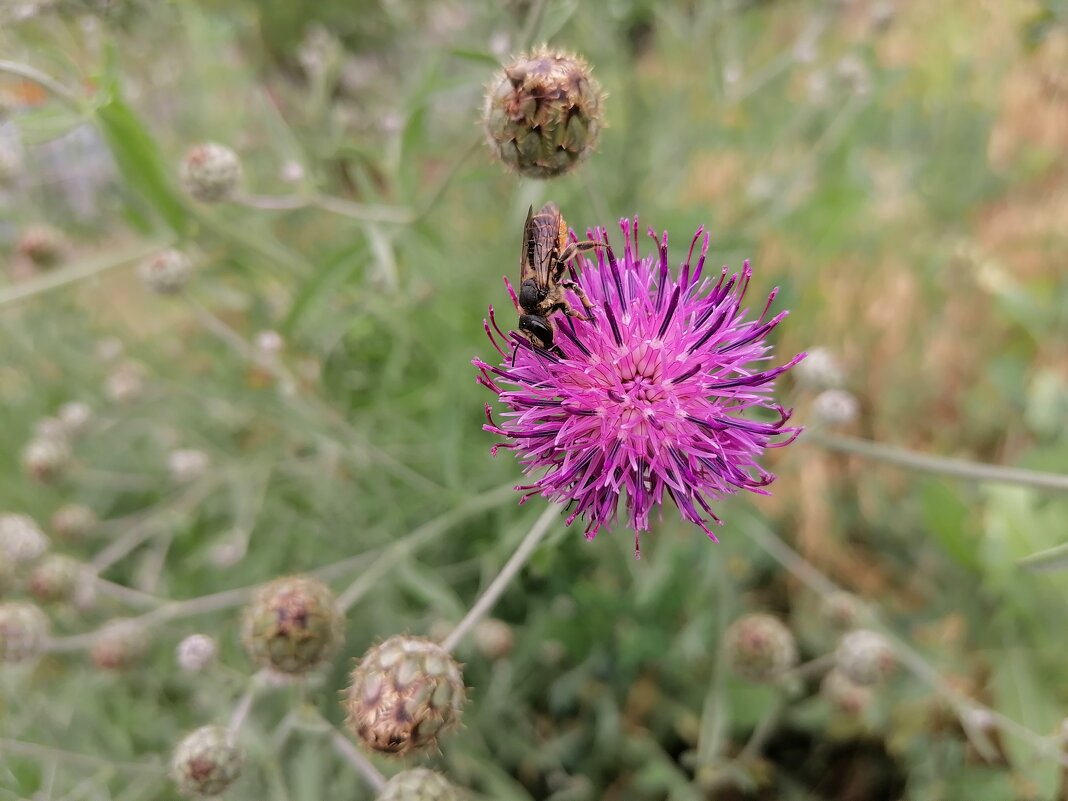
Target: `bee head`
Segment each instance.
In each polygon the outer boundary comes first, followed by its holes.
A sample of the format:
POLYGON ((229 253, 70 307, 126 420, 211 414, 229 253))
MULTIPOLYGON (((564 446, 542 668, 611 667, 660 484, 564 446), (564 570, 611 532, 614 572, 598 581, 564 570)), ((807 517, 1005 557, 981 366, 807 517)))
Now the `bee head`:
POLYGON ((554 334, 546 319, 540 315, 524 314, 519 316, 519 330, 529 335, 533 344, 547 350, 552 348, 554 343, 554 334))

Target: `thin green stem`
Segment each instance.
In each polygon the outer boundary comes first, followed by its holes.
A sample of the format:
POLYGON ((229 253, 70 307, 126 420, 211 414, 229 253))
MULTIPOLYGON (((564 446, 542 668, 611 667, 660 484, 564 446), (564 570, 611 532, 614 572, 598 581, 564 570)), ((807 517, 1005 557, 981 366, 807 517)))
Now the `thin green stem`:
POLYGON ((400 207, 378 206, 358 203, 345 199, 327 195, 317 195, 310 199, 311 204, 323 210, 359 221, 402 224, 408 224, 415 221, 416 215, 411 209, 400 207))
POLYGON ((240 697, 233 710, 228 722, 227 727, 233 734, 237 734, 240 730, 252 707, 258 688, 260 678, 260 674, 258 673, 252 676, 246 689, 240 697))
POLYGON ((386 785, 387 780, 370 761, 353 744, 342 732, 332 727, 330 736, 336 752, 358 771, 375 790, 376 795, 381 792, 386 785))
POLYGON ((544 15, 546 4, 546 0, 535 0, 531 6, 520 37, 519 43, 520 49, 527 49, 533 45, 541 25, 544 15))
POLYGON ((58 81, 42 71, 28 65, 6 60, 0 60, 0 72, 18 76, 37 84, 76 110, 81 112, 86 110, 82 100, 77 94, 63 85, 58 81))
POLYGON ((1004 483, 1058 491, 1068 491, 1068 474, 1059 474, 976 462, 960 459, 933 456, 894 446, 886 445, 848 436, 832 434, 813 430, 803 435, 804 440, 826 450, 859 456, 912 470, 983 482, 1004 483))
POLYGON ((454 650, 475 625, 488 613, 516 575, 526 563, 550 528, 559 511, 556 506, 549 504, 525 536, 513 554, 473 606, 441 644, 446 651, 454 650))
POLYGON ((759 757, 768 741, 777 729, 785 707, 781 692, 757 724, 746 744, 738 755, 737 761, 743 763, 753 760, 759 757))
POLYGON ((5 752, 40 759, 57 759, 66 764, 78 763, 88 765, 105 765, 120 771, 138 773, 162 773, 166 770, 162 763, 143 763, 117 762, 108 758, 68 751, 41 744, 6 738, 0 740, 0 754, 5 752))
POLYGON ((169 244, 166 239, 151 243, 143 243, 115 254, 92 260, 78 266, 70 266, 41 276, 27 282, 0 289, 0 307, 28 299, 59 288, 91 278, 106 272, 146 258, 169 244))

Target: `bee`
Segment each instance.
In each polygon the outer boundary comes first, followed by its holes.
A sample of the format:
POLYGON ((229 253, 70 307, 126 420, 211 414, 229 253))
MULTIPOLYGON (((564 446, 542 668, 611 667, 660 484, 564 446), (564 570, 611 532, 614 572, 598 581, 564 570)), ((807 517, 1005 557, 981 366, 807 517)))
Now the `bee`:
POLYGON ((582 320, 590 320, 586 313, 595 306, 578 283, 563 277, 567 264, 577 253, 605 245, 591 240, 568 243, 568 226, 556 204, 548 201, 536 215, 530 206, 524 227, 520 265, 520 285, 516 310, 519 316, 519 330, 533 345, 548 351, 560 353, 555 341, 556 325, 551 316, 554 312, 561 311, 567 315, 582 320), (564 294, 565 290, 573 292, 581 301, 585 311, 580 311, 571 306, 564 294))

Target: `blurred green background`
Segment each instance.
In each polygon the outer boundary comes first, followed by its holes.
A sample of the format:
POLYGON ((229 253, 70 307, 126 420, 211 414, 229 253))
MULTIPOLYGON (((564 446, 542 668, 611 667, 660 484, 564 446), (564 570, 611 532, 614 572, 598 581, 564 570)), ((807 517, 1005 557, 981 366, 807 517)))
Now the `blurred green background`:
MULTIPOLYGON (((341 562, 326 574, 339 591, 362 579, 342 653, 316 682, 261 692, 241 736, 251 756, 231 799, 370 799, 370 792, 316 730, 278 735, 286 711, 309 703, 334 723, 351 658, 393 632, 431 633, 459 620, 544 507, 516 505, 517 463, 480 429, 489 394, 475 383, 470 358, 492 354, 480 324, 489 304, 508 309, 501 276, 514 276, 526 207, 554 199, 577 231, 637 214, 681 248, 699 224, 713 232, 712 265, 754 262, 753 308, 773 286, 791 317, 776 331, 778 360, 817 346, 838 354, 861 412, 846 432, 935 454, 1063 472, 1068 464, 1068 39, 1064 3, 1015 0, 784 1, 312 2, 2 2, 0 59, 42 69, 76 98, 72 105, 0 69, 0 146, 17 163, 0 192, 0 454, 0 509, 46 521, 65 503, 88 504, 103 521, 95 536, 52 545, 103 569, 105 580, 94 602, 50 608, 55 637, 91 632, 108 619, 341 562), (483 89, 503 59, 541 40, 584 55, 609 97, 599 150, 576 172, 547 183, 518 179, 492 162, 478 128, 483 89), (242 157, 249 203, 198 204, 180 190, 178 162, 199 141, 223 142, 242 157), (67 401, 86 401, 95 413, 58 481, 34 482, 18 458, 40 422, 67 401), (135 263, 167 244, 192 253, 198 267, 184 297, 157 297, 141 286, 135 263), (44 222, 64 232, 65 263, 49 271, 27 271, 15 251, 26 230, 44 222), (280 332, 289 385, 249 361, 248 345, 264 330, 280 332), (169 454, 181 448, 206 451, 211 466, 183 487, 168 473, 169 454), (114 373, 125 359, 140 364, 143 392, 117 403, 114 373)), ((510 656, 492 660, 469 644, 460 651, 471 696, 462 727, 425 761, 486 799, 593 799, 1065 799, 1055 733, 1068 705, 1061 629, 1068 589, 1061 572, 1023 573, 1015 562, 1065 540, 1068 500, 1028 489, 921 476, 827 452, 806 439, 764 460, 779 477, 771 497, 726 500, 718 546, 666 508, 636 563, 627 531, 604 532, 594 543, 559 525, 494 611, 516 636, 510 656), (808 564, 863 598, 954 687, 1048 739, 1049 753, 999 727, 977 751, 927 682, 904 670, 856 717, 832 710, 810 677, 793 688, 759 758, 735 758, 778 694, 726 675, 716 653, 723 626, 745 611, 771 611, 789 621, 808 660, 834 647, 815 595, 761 547, 769 533, 790 542, 808 564)), ((151 654, 135 671, 103 673, 75 650, 0 673, 0 799, 172 798, 163 763, 183 731, 227 718, 251 671, 236 637, 238 602, 154 627, 151 654), (174 666, 175 643, 198 630, 220 639, 220 667, 188 675, 174 666)), ((776 393, 807 424, 813 396, 787 376, 776 393)))

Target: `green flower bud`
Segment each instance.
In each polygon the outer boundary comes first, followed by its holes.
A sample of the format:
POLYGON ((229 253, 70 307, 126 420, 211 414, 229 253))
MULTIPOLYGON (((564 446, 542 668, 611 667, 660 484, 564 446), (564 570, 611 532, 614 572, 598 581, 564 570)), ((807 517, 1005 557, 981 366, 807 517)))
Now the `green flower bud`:
POLYGON ((329 588, 317 579, 305 576, 291 576, 277 579, 260 588, 244 612, 242 628, 242 640, 251 659, 259 666, 292 675, 305 673, 333 656, 343 639, 343 617, 329 588))
POLYGON ((70 601, 77 591, 79 583, 85 580, 86 574, 82 563, 71 557, 60 554, 51 554, 44 557, 31 571, 27 584, 27 591, 41 603, 60 603, 70 601))
POLYGON ((90 648, 90 658, 95 665, 102 669, 119 671, 127 669, 141 662, 147 653, 149 644, 149 636, 145 626, 133 619, 115 619, 105 624, 97 634, 90 648))
POLYGON ((32 604, 24 602, 0 602, 0 662, 19 662, 34 658, 42 652, 49 633, 49 620, 42 610, 32 604))
POLYGON ((790 630, 779 619, 767 614, 753 613, 741 617, 729 626, 724 636, 727 661, 733 671, 742 678, 756 682, 774 681, 780 674, 796 665, 798 657, 796 641, 790 630))
POLYGON ((389 780, 375 801, 462 801, 464 795, 440 773, 424 768, 416 768, 398 773, 389 780))
POLYGON ((233 733, 221 726, 208 725, 197 729, 186 736, 176 748, 172 760, 172 776, 181 794, 190 797, 212 797, 221 794, 239 777, 243 762, 243 753, 236 743, 233 733))
POLYGON ((166 249, 157 253, 141 265, 140 272, 142 279, 147 287, 154 292, 161 294, 174 294, 180 291, 188 281, 193 267, 190 258, 180 251, 173 249, 166 249))
POLYGON ((897 659, 892 645, 879 633, 863 629, 848 633, 841 638, 835 652, 835 667, 856 684, 865 685, 872 685, 880 683, 888 678, 896 671, 897 659))
POLYGON ((181 165, 181 179, 184 187, 192 197, 206 203, 212 203, 230 199, 237 191, 242 175, 241 162, 234 151, 222 145, 214 143, 204 143, 196 146, 188 151, 181 165))

